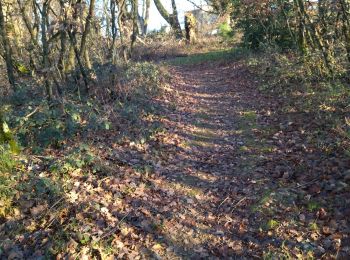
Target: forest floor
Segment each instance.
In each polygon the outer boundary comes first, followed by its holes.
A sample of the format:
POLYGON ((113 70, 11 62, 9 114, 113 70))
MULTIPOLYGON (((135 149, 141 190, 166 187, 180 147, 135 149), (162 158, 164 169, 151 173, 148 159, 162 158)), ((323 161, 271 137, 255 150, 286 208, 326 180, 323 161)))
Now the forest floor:
POLYGON ((319 119, 312 113, 284 112, 282 104, 283 100, 261 93, 258 88, 261 83, 245 63, 238 61, 212 61, 183 65, 169 65, 171 80, 166 94, 157 101, 166 105, 161 115, 146 119, 160 122, 163 130, 157 133, 155 138, 145 142, 123 144, 115 143, 110 133, 93 138, 94 151, 103 162, 104 174, 84 175, 81 168, 69 173, 70 192, 53 203, 44 203, 37 200, 22 201, 21 210, 27 214, 7 224, 6 238, 2 246, 3 258, 36 258, 54 254, 59 258, 79 259, 115 257, 129 259, 153 258, 158 259, 207 259, 298 258, 345 258, 350 255, 349 202, 349 181, 348 160, 335 154, 326 156, 308 143, 309 126, 314 129, 319 119))

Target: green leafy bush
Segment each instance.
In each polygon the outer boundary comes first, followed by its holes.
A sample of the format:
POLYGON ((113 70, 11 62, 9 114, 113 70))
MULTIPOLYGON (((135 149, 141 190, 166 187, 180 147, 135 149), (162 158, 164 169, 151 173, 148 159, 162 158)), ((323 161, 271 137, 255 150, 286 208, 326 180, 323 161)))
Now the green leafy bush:
POLYGON ((287 48, 291 48, 295 46, 295 42, 291 35, 291 33, 288 29, 289 27, 285 18, 290 16, 292 11, 292 5, 288 3, 281 4, 276 1, 272 1, 268 3, 264 3, 264 1, 253 1, 248 4, 237 1, 235 3, 235 8, 234 17, 237 18, 237 28, 241 29, 243 33, 243 45, 252 49, 259 49, 265 46, 276 46, 283 49, 287 48))
POLYGON ((219 34, 224 40, 228 40, 232 38, 234 36, 234 32, 231 26, 227 23, 223 23, 219 25, 219 34))
POLYGON ((71 151, 61 160, 56 161, 49 167, 51 172, 61 174, 59 175, 64 175, 72 172, 78 170, 87 169, 85 168, 90 167, 93 173, 99 172, 101 170, 98 163, 96 163, 98 159, 89 146, 85 144, 81 144, 81 145, 75 148, 71 151))
POLYGON ((15 194, 15 189, 14 189, 17 184, 17 179, 18 175, 14 174, 14 170, 16 165, 16 161, 14 160, 13 156, 9 150, 4 146, 0 144, 0 217, 6 216, 11 210, 12 201, 15 194))
POLYGON ((134 96, 139 97, 137 98, 148 96, 153 96, 159 93, 161 82, 161 74, 158 68, 155 64, 148 62, 144 62, 142 63, 136 63, 129 67, 126 72, 126 82, 128 82, 128 85, 133 87, 130 90, 129 97, 134 96))

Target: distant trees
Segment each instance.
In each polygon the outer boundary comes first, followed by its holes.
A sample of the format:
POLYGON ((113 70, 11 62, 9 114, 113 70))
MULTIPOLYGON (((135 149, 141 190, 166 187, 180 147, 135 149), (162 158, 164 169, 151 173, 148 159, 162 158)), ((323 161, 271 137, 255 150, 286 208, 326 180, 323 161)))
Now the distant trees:
MULTIPOLYGON (((105 0, 101 1, 91 0, 0 0, 0 53, 2 61, 6 66, 8 79, 14 90, 18 88, 15 80, 23 75, 30 75, 44 87, 47 98, 50 102, 60 97, 64 91, 63 84, 66 80, 73 79, 77 83, 79 94, 90 92, 92 76, 95 62, 109 62, 116 63, 118 59, 126 61, 131 57, 133 47, 139 36, 146 34, 149 22, 149 11, 151 0, 105 0), (103 5, 103 13, 97 12, 97 5, 103 5)), ((177 35, 181 35, 181 29, 178 21, 175 1, 172 1, 173 7, 173 14, 167 14, 168 19, 176 30, 177 35)))

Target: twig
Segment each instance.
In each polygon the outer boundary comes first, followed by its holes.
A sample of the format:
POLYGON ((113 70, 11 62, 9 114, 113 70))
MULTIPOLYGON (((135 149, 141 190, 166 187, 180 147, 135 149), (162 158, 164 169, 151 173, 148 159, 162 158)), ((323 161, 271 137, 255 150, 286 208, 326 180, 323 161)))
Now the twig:
POLYGON ((213 11, 211 11, 203 9, 204 8, 200 6, 193 1, 191 0, 187 0, 187 2, 191 3, 194 7, 199 9, 204 12, 211 14, 214 14, 218 15, 220 13, 213 11))
POLYGON ((106 237, 110 235, 116 231, 117 230, 118 230, 120 225, 123 221, 131 212, 131 211, 129 212, 117 223, 115 227, 106 233, 100 236, 101 237, 97 240, 101 240, 106 237))
POLYGON ((303 184, 299 184, 295 185, 298 186, 294 188, 301 188, 313 183, 319 180, 320 179, 315 179, 311 181, 303 184))
POLYGON ((25 122, 26 121, 33 115, 38 112, 41 107, 39 106, 37 107, 30 113, 24 117, 25 122))
MULTIPOLYGON (((46 214, 41 217, 42 218, 46 217, 51 210, 53 208, 65 198, 63 197, 61 198, 56 202, 47 210, 46 214)), ((52 218, 50 222, 48 222, 44 228, 46 229, 50 227, 52 224, 57 218, 57 209, 53 218, 52 218)))
POLYGON ((244 197, 238 201, 232 208, 231 213, 232 215, 232 213, 235 208, 236 207, 248 197, 244 197))
POLYGON ((42 216, 44 217, 48 215, 48 214, 51 210, 52 209, 65 198, 63 197, 62 197, 54 203, 47 211, 45 214, 45 215, 42 216))
POLYGON ((98 181, 99 184, 108 179, 112 177, 113 176, 109 176, 105 177, 99 180, 98 181))
POLYGON ((37 107, 31 112, 22 119, 24 119, 21 123, 19 127, 20 128, 23 126, 24 122, 28 121, 28 119, 36 113, 38 112, 41 107, 39 106, 37 107))
POLYGON ((219 204, 218 208, 220 208, 220 206, 230 197, 228 196, 219 204))

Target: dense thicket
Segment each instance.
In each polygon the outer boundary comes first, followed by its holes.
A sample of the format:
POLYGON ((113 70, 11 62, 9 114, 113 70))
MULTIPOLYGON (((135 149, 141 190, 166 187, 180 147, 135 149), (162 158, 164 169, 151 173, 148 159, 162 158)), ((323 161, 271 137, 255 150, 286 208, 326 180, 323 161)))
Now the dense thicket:
POLYGON ((94 64, 102 64, 108 62, 116 63, 120 60, 124 61, 130 58, 132 48, 139 34, 146 33, 148 23, 150 0, 141 1, 133 0, 122 1, 118 0, 98 1, 92 0, 88 1, 78 0, 47 0, 43 1, 29 0, 6 0, 0 2, 0 38, 1 42, 0 53, 6 65, 8 79, 15 91, 19 89, 18 79, 24 76, 29 76, 45 87, 47 96, 50 101, 60 98, 64 91, 65 82, 69 79, 74 79, 78 86, 80 93, 89 93, 91 82, 94 78, 94 64))
POLYGON ((237 0, 232 2, 233 11, 232 18, 243 31, 243 38, 245 45, 251 48, 256 49, 266 46, 276 46, 283 49, 298 49, 303 57, 307 60, 316 56, 320 58, 320 62, 319 67, 322 72, 333 75, 340 68, 345 68, 349 66, 350 58, 350 3, 346 0, 336 0, 332 1, 324 0, 315 1, 307 0, 264 0, 260 1, 244 0, 237 0))

